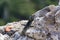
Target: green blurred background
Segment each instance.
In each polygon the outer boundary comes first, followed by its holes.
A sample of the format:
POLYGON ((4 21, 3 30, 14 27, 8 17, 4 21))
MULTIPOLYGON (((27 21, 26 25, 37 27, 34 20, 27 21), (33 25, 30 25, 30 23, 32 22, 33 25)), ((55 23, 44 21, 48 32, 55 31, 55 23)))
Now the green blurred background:
POLYGON ((37 11, 41 9, 46 6, 51 5, 51 4, 58 5, 58 0, 0 0, 0 26, 3 25, 4 25, 9 22, 17 21, 24 20, 28 19, 29 17, 30 16, 37 11))

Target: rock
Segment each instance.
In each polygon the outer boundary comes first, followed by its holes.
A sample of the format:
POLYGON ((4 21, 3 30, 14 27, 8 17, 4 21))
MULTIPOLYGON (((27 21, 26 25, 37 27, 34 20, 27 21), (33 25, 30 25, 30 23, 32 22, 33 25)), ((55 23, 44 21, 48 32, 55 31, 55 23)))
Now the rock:
MULTIPOLYGON (((20 37, 17 40, 60 40, 60 9, 59 9, 60 8, 59 6, 58 7, 56 7, 56 10, 55 9, 54 10, 43 15, 43 16, 38 17, 40 15, 38 14, 39 15, 35 17, 29 29, 27 29, 27 31, 26 31, 25 36, 21 35, 21 33, 23 29, 28 21, 28 20, 22 20, 17 22, 8 23, 6 25, 0 27, 0 30, 4 30, 5 27, 7 26, 13 26, 13 29, 11 29, 17 31, 20 34, 20 37), (56 10, 58 10, 56 11, 56 10), (55 11, 55 12, 54 12, 55 11), (31 26, 32 26, 32 27, 31 26)), ((0 34, 0 40, 4 40, 5 37, 5 40, 13 40, 14 38, 11 37, 8 37, 7 35, 2 35, 2 34, 0 34)), ((38 13, 39 13, 39 10, 38 13)), ((36 15, 37 13, 35 14, 36 15)))
POLYGON ((57 23, 60 23, 60 9, 55 15, 55 19, 57 23))
POLYGON ((41 40, 39 39, 43 40, 43 37, 45 40, 46 36, 44 33, 46 32, 41 30, 42 29, 38 29, 31 27, 33 28, 31 28, 26 31, 26 35, 30 36, 31 37, 36 39, 37 40, 41 40))
POLYGON ((11 30, 16 30, 21 33, 23 29, 28 21, 29 20, 21 20, 23 21, 15 22, 14 22, 6 24, 6 26, 13 26, 13 29, 11 30))
POLYGON ((36 40, 46 40, 47 39, 47 40, 60 40, 59 38, 60 33, 59 33, 60 31, 57 31, 60 30, 60 27, 59 26, 60 26, 59 21, 60 21, 60 13, 59 13, 60 11, 58 10, 57 13, 54 12, 48 12, 45 16, 42 17, 37 17, 34 20, 33 24, 34 24, 34 27, 27 30, 26 35, 30 36, 30 37, 35 38, 36 40), (56 39, 54 39, 54 36, 56 39), (48 33, 50 33, 50 35, 48 33), (56 35, 55 33, 57 33, 56 35), (47 34, 49 35, 47 36, 47 34), (39 30, 37 31, 37 30, 39 30), (57 24, 58 24, 58 25, 57 24), (37 30, 36 29, 37 29, 37 30), (54 33, 54 34, 53 34, 54 33), (52 36, 53 35, 53 36, 52 36))
POLYGON ((8 40, 9 36, 7 35, 2 35, 0 32, 0 40, 8 40))

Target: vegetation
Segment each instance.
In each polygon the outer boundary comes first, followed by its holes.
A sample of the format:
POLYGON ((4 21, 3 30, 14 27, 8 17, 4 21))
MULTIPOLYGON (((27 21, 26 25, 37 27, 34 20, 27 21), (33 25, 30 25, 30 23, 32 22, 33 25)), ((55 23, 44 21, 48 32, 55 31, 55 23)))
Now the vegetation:
POLYGON ((3 25, 8 22, 17 21, 24 19, 28 19, 29 17, 30 16, 35 12, 41 9, 46 6, 50 5, 51 4, 57 5, 58 4, 58 0, 0 0, 0 25, 3 25), (6 14, 5 11, 5 10, 6 10, 6 14), (7 9, 3 9, 5 8, 7 9), (8 14, 7 15, 7 13, 8 13, 8 14))

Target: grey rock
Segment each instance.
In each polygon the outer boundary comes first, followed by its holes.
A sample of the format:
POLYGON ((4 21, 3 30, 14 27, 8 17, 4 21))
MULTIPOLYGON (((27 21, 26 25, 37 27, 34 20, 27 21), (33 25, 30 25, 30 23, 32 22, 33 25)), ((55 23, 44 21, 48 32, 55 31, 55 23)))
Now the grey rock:
MULTIPOLYGON (((16 40, 60 40, 60 8, 59 10, 60 7, 58 6, 56 6, 56 9, 45 14, 43 13, 45 15, 38 17, 40 15, 38 14, 39 15, 35 17, 31 25, 31 26, 33 26, 28 29, 27 30, 25 34, 25 36, 21 35, 21 33, 23 29, 28 21, 29 20, 24 20, 17 22, 8 23, 5 25, 0 27, 0 30, 5 30, 3 29, 7 26, 13 26, 13 29, 11 30, 16 30, 19 34, 19 38, 16 40), (57 11, 56 12, 56 10, 57 10, 57 11)), ((14 40, 14 37, 9 37, 8 35, 4 35, 0 34, 0 40, 14 40)), ((40 12, 38 10, 37 13, 35 15, 40 12)), ((41 11, 41 10, 40 9, 40 11, 41 11)), ((13 35, 12 34, 12 36, 13 36, 13 35)), ((16 36, 16 38, 17 38, 17 37, 16 36)))

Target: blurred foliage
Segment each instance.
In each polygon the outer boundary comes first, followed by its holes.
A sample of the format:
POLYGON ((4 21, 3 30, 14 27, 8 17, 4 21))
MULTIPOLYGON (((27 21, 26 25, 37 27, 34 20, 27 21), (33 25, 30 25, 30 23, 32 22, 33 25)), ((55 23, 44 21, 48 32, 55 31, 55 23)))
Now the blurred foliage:
POLYGON ((0 19, 0 26, 5 25, 5 21, 2 19, 0 19))
POLYGON ((30 16, 35 12, 43 8, 44 7, 52 4, 57 5, 58 4, 58 0, 0 0, 0 25, 3 25, 8 22, 18 21, 24 19, 25 19, 25 20, 29 18, 29 16, 30 16), (5 15, 4 10, 5 6, 6 7, 8 8, 8 12, 9 12, 7 17, 9 18, 5 19, 4 18, 3 16, 5 15))
POLYGON ((13 17, 8 18, 11 19, 7 22, 18 21, 19 21, 19 19, 15 17, 11 16, 13 17))

